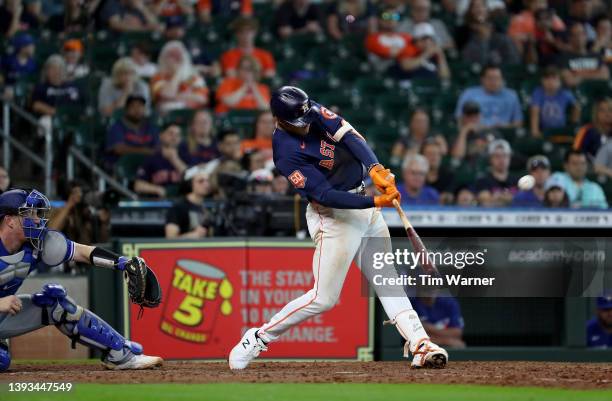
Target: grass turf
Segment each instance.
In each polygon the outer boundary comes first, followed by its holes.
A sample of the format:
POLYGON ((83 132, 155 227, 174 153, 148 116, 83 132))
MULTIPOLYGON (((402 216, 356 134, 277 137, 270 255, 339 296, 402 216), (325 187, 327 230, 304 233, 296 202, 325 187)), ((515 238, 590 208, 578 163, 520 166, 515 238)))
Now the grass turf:
POLYGON ((0 385, 0 398, 4 401, 36 401, 40 400, 51 401, 111 401, 115 400, 146 401, 165 401, 169 400, 190 401, 202 400, 211 401, 241 401, 245 400, 280 401, 310 401, 314 400, 337 401, 404 401, 408 400, 429 401, 488 401, 493 400, 516 401, 581 401, 585 400, 602 401, 612 399, 612 391, 598 390, 589 390, 585 391, 543 388, 460 385, 396 384, 355 384, 349 383, 327 384, 255 384, 233 383, 201 384, 123 384, 119 385, 93 384, 80 384, 76 383, 70 393, 10 393, 6 384, 0 385))

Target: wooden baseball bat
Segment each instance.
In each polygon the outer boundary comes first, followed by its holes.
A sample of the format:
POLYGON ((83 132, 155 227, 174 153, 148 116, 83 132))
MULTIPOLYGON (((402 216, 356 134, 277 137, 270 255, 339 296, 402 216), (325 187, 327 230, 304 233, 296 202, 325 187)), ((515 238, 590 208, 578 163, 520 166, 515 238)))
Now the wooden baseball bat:
POLYGON ((396 199, 394 199, 393 204, 398 213, 401 220, 406 231, 406 233, 414 249, 418 254, 425 255, 420 257, 420 259, 423 263, 422 262, 423 269, 426 273, 438 275, 439 273, 433 261, 432 262, 428 256, 428 252, 421 239, 409 221, 405 213, 396 199))

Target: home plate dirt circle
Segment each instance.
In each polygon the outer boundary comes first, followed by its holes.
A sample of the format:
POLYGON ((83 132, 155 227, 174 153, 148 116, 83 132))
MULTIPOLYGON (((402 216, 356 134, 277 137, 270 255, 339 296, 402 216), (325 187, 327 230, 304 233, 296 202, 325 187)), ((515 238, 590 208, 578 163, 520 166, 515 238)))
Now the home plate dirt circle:
POLYGON ((14 363, 10 370, 0 375, 0 382, 30 382, 34 381, 63 382, 69 377, 72 382, 115 383, 207 383, 230 382, 275 383, 403 383, 480 384, 508 386, 524 386, 555 387, 579 389, 612 389, 612 363, 507 362, 450 362, 445 370, 412 370, 408 362, 277 362, 257 361, 243 371, 231 371, 225 362, 183 361, 167 361, 163 367, 154 370, 121 372, 107 370, 97 364, 29 364, 14 363))

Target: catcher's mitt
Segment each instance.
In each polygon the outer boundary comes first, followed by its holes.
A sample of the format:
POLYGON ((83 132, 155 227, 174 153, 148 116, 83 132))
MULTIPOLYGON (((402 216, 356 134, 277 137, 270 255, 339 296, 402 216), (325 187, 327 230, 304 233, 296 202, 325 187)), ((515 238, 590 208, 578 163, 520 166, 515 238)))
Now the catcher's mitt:
POLYGON ((138 257, 134 257, 125 263, 124 278, 128 286, 128 292, 130 300, 134 303, 143 307, 151 308, 156 307, 160 304, 162 296, 161 288, 157 278, 153 271, 146 265, 144 259, 138 257))

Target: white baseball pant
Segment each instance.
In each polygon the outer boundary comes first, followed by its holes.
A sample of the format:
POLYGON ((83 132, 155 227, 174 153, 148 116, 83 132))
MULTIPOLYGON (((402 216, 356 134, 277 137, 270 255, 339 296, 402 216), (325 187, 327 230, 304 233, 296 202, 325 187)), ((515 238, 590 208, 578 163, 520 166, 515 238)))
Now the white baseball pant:
MULTIPOLYGON (((260 328, 259 332, 268 340, 274 341, 292 327, 309 318, 332 308, 338 300, 347 272, 362 244, 362 238, 390 238, 388 228, 379 209, 375 208, 365 209, 334 209, 310 203, 307 208, 306 215, 309 230, 316 245, 313 261, 314 288, 289 303, 260 328)), ((387 314, 404 339, 414 344, 428 336, 410 302, 407 297, 392 297, 382 296, 376 287, 377 294, 387 314)), ((391 251, 390 241, 387 249, 380 251, 391 251)))

